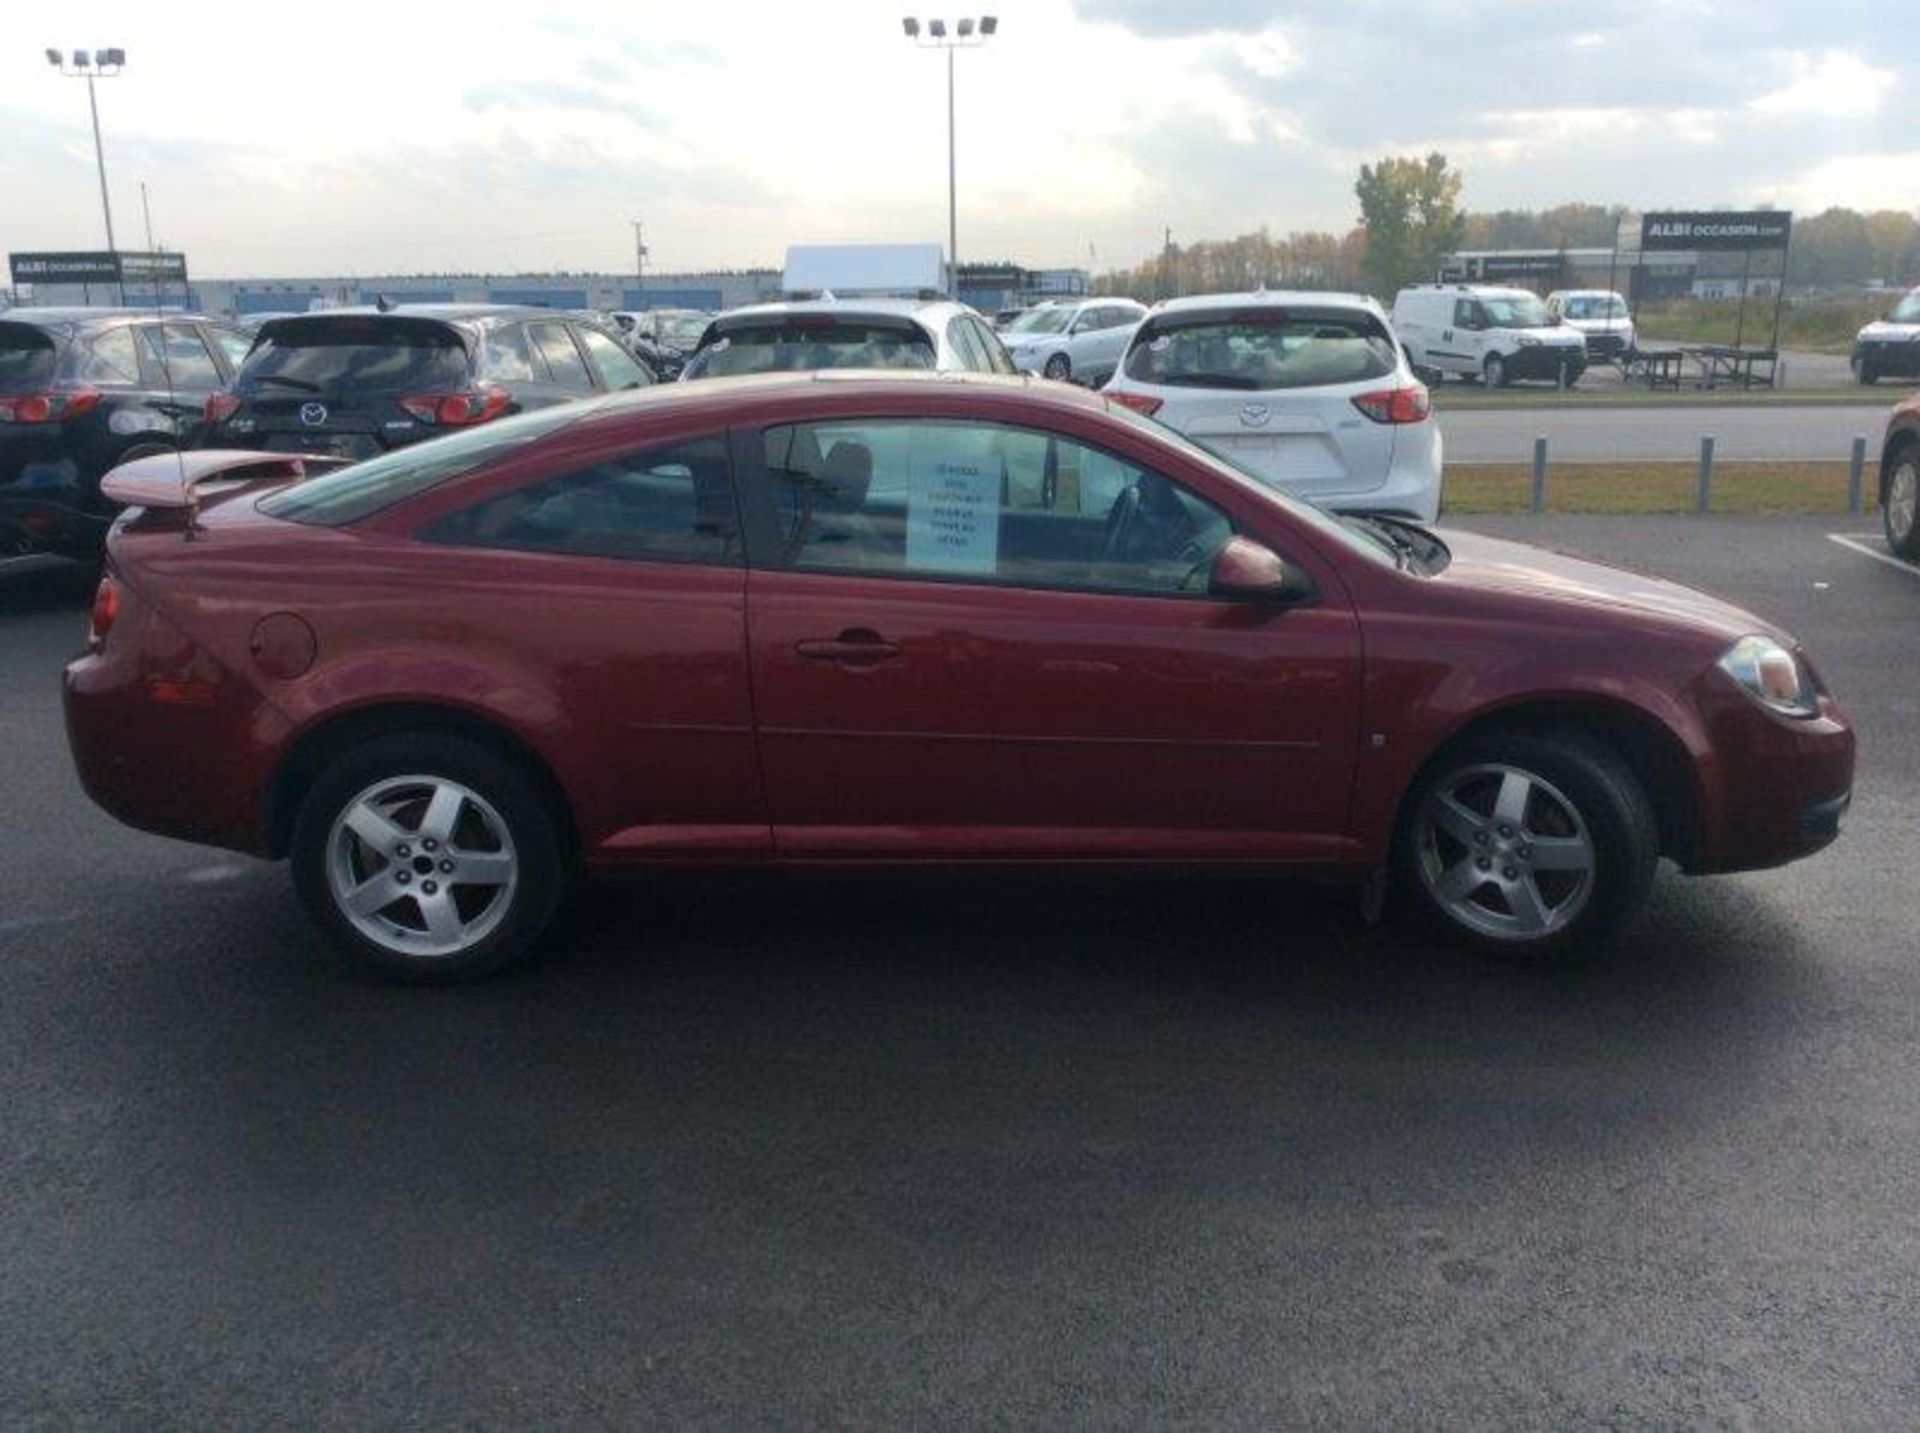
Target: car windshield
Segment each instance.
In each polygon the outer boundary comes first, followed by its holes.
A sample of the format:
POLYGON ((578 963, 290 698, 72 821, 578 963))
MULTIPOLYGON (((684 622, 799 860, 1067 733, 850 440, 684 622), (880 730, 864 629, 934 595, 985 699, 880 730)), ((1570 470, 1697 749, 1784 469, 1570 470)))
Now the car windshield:
POLYGON ((1011 321, 1004 331, 1010 334, 1051 334, 1063 331, 1071 320, 1074 311, 1069 306, 1029 309, 1011 321))
POLYGON ((1891 321, 1905 323, 1920 323, 1920 289, 1916 289, 1905 296, 1893 309, 1890 314, 1891 321))
POLYGON ((660 341, 670 346, 684 350, 696 347, 710 320, 704 315, 676 315, 658 317, 654 325, 654 331, 660 341))
POLYGON ((234 386, 244 393, 256 386, 317 393, 336 393, 342 391, 429 391, 464 387, 469 377, 469 357, 456 330, 444 323, 369 315, 288 320, 267 327, 242 366, 234 386))
POLYGON ((1564 305, 1564 316, 1571 320, 1599 320, 1622 319, 1628 317, 1625 302, 1616 295, 1599 296, 1579 295, 1568 298, 1564 305))
POLYGON ((1483 296, 1479 299, 1492 326, 1507 328, 1534 328, 1550 326, 1544 304, 1534 295, 1483 296))
POLYGON ((51 336, 36 327, 20 323, 0 323, 0 392, 18 393, 30 391, 45 386, 53 377, 56 364, 56 349, 51 336))
POLYGON ((858 320, 824 319, 818 321, 777 319, 763 326, 733 326, 704 347, 689 362, 684 376, 690 379, 785 371, 806 371, 841 368, 933 369, 936 359, 931 339, 916 326, 893 323, 864 323, 858 320))
POLYGON ((1288 312, 1276 309, 1270 313, 1170 315, 1149 319, 1139 330, 1123 364, 1127 378, 1150 384, 1243 390, 1295 389, 1369 381, 1393 372, 1397 360, 1394 342, 1378 319, 1367 313, 1288 312))
POLYGON ((402 448, 309 479, 261 498, 257 508, 271 517, 323 526, 343 526, 476 468, 577 420, 599 407, 601 399, 550 406, 402 448))

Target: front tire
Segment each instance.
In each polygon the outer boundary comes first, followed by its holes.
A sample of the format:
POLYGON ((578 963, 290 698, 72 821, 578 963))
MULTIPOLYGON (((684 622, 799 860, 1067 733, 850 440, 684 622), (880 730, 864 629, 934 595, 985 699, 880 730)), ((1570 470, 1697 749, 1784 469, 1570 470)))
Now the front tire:
POLYGON ((1856 381, 1861 386, 1872 386, 1878 383, 1879 373, 1863 358, 1855 358, 1852 364, 1856 381))
POLYGON ((1057 353, 1050 356, 1046 361, 1043 368, 1043 376, 1058 381, 1071 381, 1071 361, 1065 353, 1057 353))
POLYGON ((1910 560, 1920 558, 1920 445, 1908 442, 1894 458, 1883 489, 1882 504, 1883 529, 1890 548, 1895 554, 1910 560))
POLYGON ((1499 355, 1490 355, 1484 362, 1484 384, 1489 389, 1503 388, 1509 385, 1510 380, 1505 362, 1499 355))
POLYGON ((1494 955, 1531 960, 1553 959, 1616 928, 1638 909, 1649 887, 1659 857, 1658 825, 1642 783, 1612 750, 1580 736, 1551 737, 1518 731, 1492 733, 1460 743, 1437 760, 1410 796, 1396 852, 1395 875, 1401 904, 1452 940, 1494 955))
POLYGON ((387 978, 416 983, 451 983, 489 973, 531 950, 550 921, 565 889, 565 865, 558 826, 538 788, 521 766, 481 742, 452 734, 411 732, 375 739, 323 770, 305 797, 295 823, 290 852, 295 886, 313 918, 362 967, 387 978))

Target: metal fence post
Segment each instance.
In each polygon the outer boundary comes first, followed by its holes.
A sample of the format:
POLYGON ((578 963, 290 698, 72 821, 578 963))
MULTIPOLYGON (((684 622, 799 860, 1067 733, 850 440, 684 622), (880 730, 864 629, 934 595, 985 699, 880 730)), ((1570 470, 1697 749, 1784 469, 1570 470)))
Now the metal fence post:
POLYGON ((1704 436, 1701 441, 1696 490, 1696 512, 1702 514, 1710 512, 1715 439, 1711 436, 1704 436))
POLYGON ((1530 503, 1531 512, 1538 514, 1544 512, 1546 475, 1548 455, 1548 439, 1544 436, 1537 436, 1534 443, 1530 503))
POLYGON ((1852 440, 1849 472, 1848 511, 1856 514, 1862 512, 1863 500, 1863 473, 1867 443, 1865 437, 1857 436, 1852 440))

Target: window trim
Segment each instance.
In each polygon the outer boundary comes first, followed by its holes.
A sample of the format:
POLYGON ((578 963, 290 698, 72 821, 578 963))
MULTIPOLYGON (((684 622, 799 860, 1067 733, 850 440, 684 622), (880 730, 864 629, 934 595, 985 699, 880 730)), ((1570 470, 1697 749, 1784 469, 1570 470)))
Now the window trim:
MULTIPOLYGON (((1068 442, 1140 471, 1150 471, 1219 514, 1226 522, 1231 535, 1247 535, 1267 546, 1265 538, 1252 534, 1225 505, 1195 490, 1192 483, 1076 434, 995 419, 966 415, 884 414, 837 413, 827 416, 802 416, 750 424, 735 429, 734 473, 736 500, 741 508, 743 543, 748 566, 754 570, 793 576, 961 586, 1019 592, 1046 592, 1156 600, 1198 601, 1236 608, 1259 604, 1257 599, 1219 596, 1203 588, 1195 591, 1156 591, 1089 584, 1050 583, 975 575, 867 568, 795 565, 784 553, 770 472, 765 461, 765 433, 774 428, 821 424, 837 426, 867 423, 903 425, 960 424, 997 428, 1068 442)), ((1318 594, 1294 607, 1319 605, 1318 594)))

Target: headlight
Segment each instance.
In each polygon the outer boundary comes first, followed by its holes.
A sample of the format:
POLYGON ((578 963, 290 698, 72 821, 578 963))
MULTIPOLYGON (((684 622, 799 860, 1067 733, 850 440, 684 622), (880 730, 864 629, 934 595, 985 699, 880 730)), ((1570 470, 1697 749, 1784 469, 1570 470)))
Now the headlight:
POLYGON ((1783 714, 1809 718, 1818 714, 1818 699, 1811 676, 1802 662, 1791 652, 1770 638, 1759 635, 1749 635, 1738 640, 1719 660, 1718 666, 1761 704, 1783 714))

